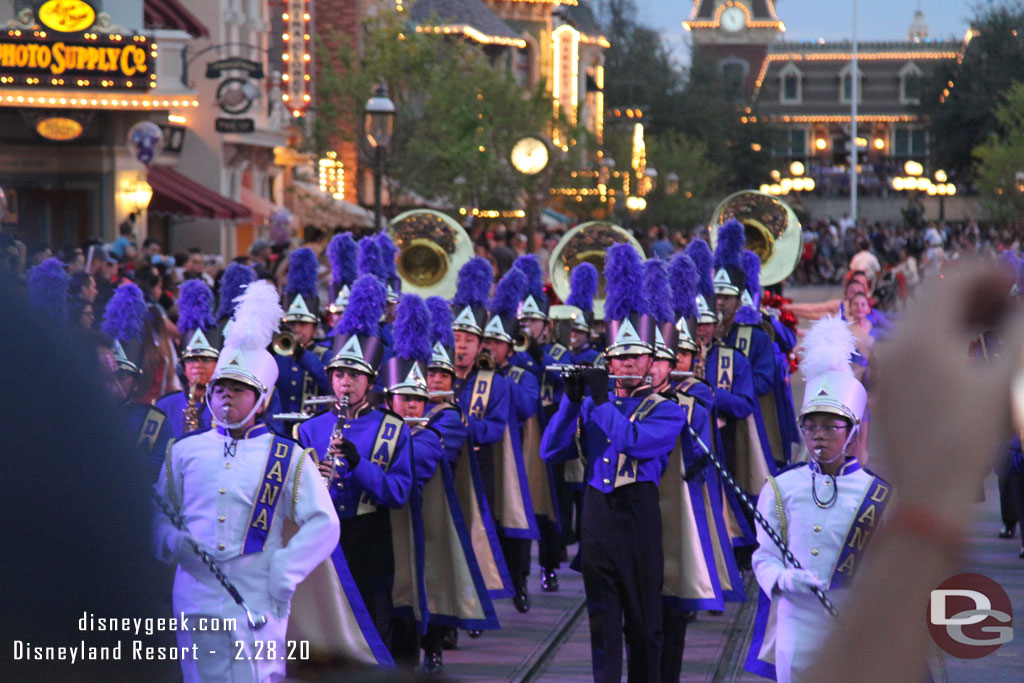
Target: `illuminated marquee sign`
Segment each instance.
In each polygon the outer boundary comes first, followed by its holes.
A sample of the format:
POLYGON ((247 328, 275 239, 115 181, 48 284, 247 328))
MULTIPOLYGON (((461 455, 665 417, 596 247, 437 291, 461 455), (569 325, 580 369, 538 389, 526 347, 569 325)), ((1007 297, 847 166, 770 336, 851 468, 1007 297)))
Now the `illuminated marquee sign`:
POLYGON ((553 81, 553 95, 555 106, 567 113, 570 123, 576 124, 579 93, 579 74, 578 70, 580 33, 568 25, 562 25, 552 32, 555 74, 553 81))
POLYGON ((123 90, 148 90, 155 85, 155 46, 150 44, 145 36, 126 36, 109 34, 87 33, 80 37, 49 36, 43 31, 9 30, 6 36, 0 36, 0 85, 21 85, 51 88, 81 88, 123 90))
POLYGON ((48 0, 39 7, 37 14, 39 20, 44 26, 63 33, 73 33, 86 30, 92 25, 96 18, 96 13, 93 7, 81 0, 48 0))
POLYGON ((282 14, 285 31, 282 35, 283 44, 282 57, 282 78, 284 89, 282 99, 295 118, 303 117, 311 102, 310 86, 311 78, 311 48, 309 0, 285 0, 285 10, 282 14))
POLYGON ((41 136, 54 141, 68 141, 78 138, 83 132, 83 125, 74 119, 63 117, 51 117, 39 121, 36 126, 36 130, 41 136))

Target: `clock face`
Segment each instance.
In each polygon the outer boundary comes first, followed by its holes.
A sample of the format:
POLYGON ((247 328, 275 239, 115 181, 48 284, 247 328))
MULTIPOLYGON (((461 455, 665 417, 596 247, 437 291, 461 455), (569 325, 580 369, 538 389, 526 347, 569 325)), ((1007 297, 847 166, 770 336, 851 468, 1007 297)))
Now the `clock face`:
POLYGON ((513 165, 518 171, 527 175, 535 175, 544 169, 548 165, 549 155, 547 146, 542 139, 534 137, 524 137, 515 143, 510 154, 510 159, 513 165))
POLYGON ((734 32, 741 30, 746 24, 745 12, 741 8, 733 6, 725 9, 722 13, 720 19, 720 25, 725 31, 734 32))

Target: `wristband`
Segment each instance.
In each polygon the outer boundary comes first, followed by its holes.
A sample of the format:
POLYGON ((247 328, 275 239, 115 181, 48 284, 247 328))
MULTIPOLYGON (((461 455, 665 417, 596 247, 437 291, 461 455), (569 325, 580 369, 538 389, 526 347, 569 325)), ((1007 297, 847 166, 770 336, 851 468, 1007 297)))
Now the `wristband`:
POLYGON ((899 502, 895 511, 886 521, 884 527, 886 536, 890 537, 900 535, 911 536, 940 548, 950 559, 957 560, 961 555, 964 543, 960 528, 944 520, 926 508, 906 502, 899 502))

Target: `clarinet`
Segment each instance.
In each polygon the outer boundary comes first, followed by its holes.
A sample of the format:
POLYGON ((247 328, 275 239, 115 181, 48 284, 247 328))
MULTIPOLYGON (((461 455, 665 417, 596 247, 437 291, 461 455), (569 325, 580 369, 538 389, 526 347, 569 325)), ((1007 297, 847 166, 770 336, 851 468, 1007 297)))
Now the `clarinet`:
MULTIPOLYGON (((349 404, 349 398, 348 394, 344 394, 338 402, 334 409, 337 419, 329 440, 328 448, 330 448, 330 444, 339 439, 344 439, 344 428, 347 422, 347 412, 349 404)), ((338 456, 331 456, 331 471, 326 480, 326 485, 329 489, 338 466, 338 456)))

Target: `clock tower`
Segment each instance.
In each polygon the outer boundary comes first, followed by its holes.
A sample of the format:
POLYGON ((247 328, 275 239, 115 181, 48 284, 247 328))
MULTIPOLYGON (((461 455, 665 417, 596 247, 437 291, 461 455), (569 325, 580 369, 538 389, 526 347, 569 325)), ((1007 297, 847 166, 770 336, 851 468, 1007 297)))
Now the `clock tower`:
POLYGON ((692 34, 692 48, 694 58, 700 57, 716 63, 724 82, 736 90, 737 96, 747 96, 752 92, 754 83, 768 50, 768 46, 780 39, 785 31, 785 25, 777 17, 774 0, 694 0, 691 15, 683 24, 684 28, 692 34))

